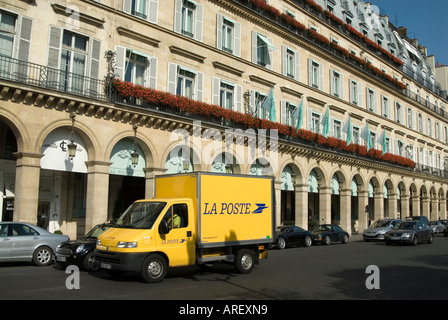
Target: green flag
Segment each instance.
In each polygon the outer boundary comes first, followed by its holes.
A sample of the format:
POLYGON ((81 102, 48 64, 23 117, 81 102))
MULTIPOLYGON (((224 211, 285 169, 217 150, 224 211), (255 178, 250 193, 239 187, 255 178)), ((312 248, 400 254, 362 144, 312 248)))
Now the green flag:
POLYGON ((327 110, 322 121, 323 127, 322 136, 325 136, 323 137, 328 138, 329 134, 330 124, 330 119, 329 108, 327 108, 327 110))
POLYGON ((384 155, 387 151, 386 135, 386 131, 384 130, 382 135, 381 138, 382 151, 382 155, 384 155))
POLYGON ((351 144, 352 137, 353 133, 353 130, 351 122, 351 116, 350 114, 347 122, 346 122, 342 131, 346 133, 347 134, 346 143, 347 146, 351 144))
POLYGON ((261 108, 269 112, 269 120, 275 122, 276 120, 275 99, 274 101, 273 86, 270 90, 269 94, 266 97, 261 105, 261 108))
POLYGON ((368 122, 367 121, 366 125, 363 130, 360 136, 367 142, 367 150, 368 152, 371 148, 371 142, 369 126, 368 122))
POLYGON ((297 130, 300 130, 303 124, 303 98, 299 105, 295 110, 292 116, 293 118, 297 118, 297 127, 296 125, 297 130))

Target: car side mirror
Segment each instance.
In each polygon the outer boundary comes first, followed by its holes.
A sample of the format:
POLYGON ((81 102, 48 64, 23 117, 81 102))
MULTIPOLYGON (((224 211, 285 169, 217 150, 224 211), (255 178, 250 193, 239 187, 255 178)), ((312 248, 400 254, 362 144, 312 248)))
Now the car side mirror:
POLYGON ((171 228, 169 226, 167 221, 166 220, 162 220, 160 224, 159 225, 159 233, 164 234, 168 234, 170 232, 171 228))

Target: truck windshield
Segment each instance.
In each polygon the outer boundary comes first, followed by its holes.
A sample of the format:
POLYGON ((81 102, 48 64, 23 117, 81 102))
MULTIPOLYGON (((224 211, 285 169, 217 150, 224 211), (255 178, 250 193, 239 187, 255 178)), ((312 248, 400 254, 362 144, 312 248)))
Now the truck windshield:
POLYGON ((125 228, 147 229, 151 229, 153 225, 160 213, 164 208, 166 206, 166 202, 136 202, 129 207, 122 215, 118 220, 116 224, 120 227, 125 228))

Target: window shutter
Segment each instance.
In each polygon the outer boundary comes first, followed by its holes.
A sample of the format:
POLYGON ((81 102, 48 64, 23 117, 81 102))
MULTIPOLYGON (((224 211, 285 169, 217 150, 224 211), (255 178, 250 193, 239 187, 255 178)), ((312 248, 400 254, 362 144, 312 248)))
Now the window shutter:
POLYGON ((343 74, 339 73, 340 80, 339 83, 339 97, 340 99, 344 99, 344 88, 343 83, 344 85, 344 78, 343 74))
POLYGON ((223 16, 219 14, 217 14, 217 42, 216 47, 221 50, 222 48, 222 34, 223 20, 223 16))
POLYGON ((312 84, 313 72, 313 67, 312 69, 313 60, 310 58, 308 58, 308 70, 309 80, 308 78, 309 82, 309 86, 312 86, 313 82, 312 84))
POLYGON ((323 64, 319 64, 319 88, 322 92, 324 89, 324 79, 323 68, 323 64))
POLYGON ((234 55, 238 57, 242 56, 241 55, 241 24, 237 22, 235 22, 234 25, 234 55))
POLYGON ((202 72, 198 72, 196 76, 196 91, 195 100, 199 101, 203 101, 203 83, 204 75, 202 72))
POLYGON ((220 105, 220 101, 219 97, 220 91, 220 80, 219 78, 213 77, 212 82, 212 104, 215 105, 220 105))
POLYGON ((115 46, 116 58, 116 66, 115 71, 119 78, 119 79, 124 80, 125 72, 125 66, 126 52, 126 48, 121 46, 115 46))
POLYGON ((357 100, 358 98, 357 105, 360 107, 364 106, 363 105, 363 98, 362 83, 360 82, 357 83, 358 89, 358 95, 357 100))
POLYGON ((91 78, 98 79, 99 75, 99 65, 100 59, 101 43, 102 42, 97 39, 90 38, 91 42, 90 53, 90 70, 89 75, 91 78))
POLYGON ((257 63, 257 58, 258 50, 257 44, 258 36, 256 31, 252 31, 252 63, 257 63))
POLYGON ((242 112, 242 86, 238 85, 235 86, 236 92, 235 96, 236 102, 235 100, 236 111, 241 112, 242 112))
POLYGON ((158 18, 158 0, 149 0, 148 13, 147 12, 148 21, 153 23, 157 24, 158 18))
POLYGON ((174 31, 178 33, 181 33, 182 12, 182 0, 175 0, 175 8, 174 27, 174 31))
POLYGON ((196 3, 195 16, 195 32, 194 36, 195 40, 203 42, 203 5, 197 4, 196 3))
POLYGON ((22 16, 21 19, 20 31, 20 35, 19 46, 17 56, 18 59, 24 61, 29 61, 29 57, 31 41, 32 25, 32 20, 28 18, 22 16))
POLYGON ((131 5, 132 7, 132 0, 123 0, 123 11, 127 13, 131 14, 132 9, 131 5))
POLYGON ((300 77, 300 55, 298 51, 295 51, 294 54, 294 64, 295 62, 294 71, 294 79, 297 81, 299 81, 300 77))
POLYGON ((176 94, 176 90, 177 74, 177 64, 172 63, 168 63, 168 86, 167 91, 172 94, 176 94))
POLYGON ((62 28, 57 27, 53 26, 50 26, 49 43, 48 61, 47 64, 50 67, 54 68, 59 69, 60 50, 61 48, 62 28))
POLYGON ((255 112, 256 107, 255 102, 255 91, 251 89, 250 91, 250 95, 249 104, 251 112, 255 112))
POLYGON ((329 136, 334 137, 335 137, 334 128, 334 118, 332 117, 330 117, 330 129, 329 136))
POLYGON ((158 59, 154 57, 151 57, 150 59, 149 72, 149 87, 155 89, 157 89, 157 77, 158 63, 158 59))
POLYGON ((289 125, 286 121, 287 117, 286 118, 287 113, 286 108, 286 104, 287 104, 285 100, 281 100, 281 124, 286 124, 284 125, 288 124, 289 125))
POLYGON ((282 45, 282 73, 285 77, 287 74, 287 47, 284 45, 282 45))
POLYGON ((312 111, 308 109, 307 112, 307 130, 312 131, 313 131, 312 124, 312 111))
MULTIPOLYGON (((273 50, 269 48, 268 49, 268 56, 269 60, 267 66, 268 69, 272 70, 273 68, 273 50)), ((273 42, 272 38, 268 38, 269 42, 272 43, 273 43, 273 42)))

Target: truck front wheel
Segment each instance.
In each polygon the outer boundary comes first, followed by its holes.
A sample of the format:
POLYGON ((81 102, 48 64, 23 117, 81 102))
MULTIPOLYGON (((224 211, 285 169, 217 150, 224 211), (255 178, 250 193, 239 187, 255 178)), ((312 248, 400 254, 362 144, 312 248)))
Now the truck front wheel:
POLYGON ((142 265, 141 274, 142 278, 148 283, 154 283, 163 281, 167 273, 168 269, 168 265, 166 259, 160 255, 156 254, 153 254, 145 258, 142 265))
POLYGON ((240 249, 237 253, 235 259, 235 266, 238 272, 242 273, 243 274, 250 273, 254 267, 254 259, 252 251, 248 249, 240 249))

